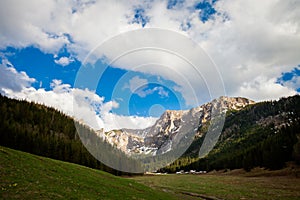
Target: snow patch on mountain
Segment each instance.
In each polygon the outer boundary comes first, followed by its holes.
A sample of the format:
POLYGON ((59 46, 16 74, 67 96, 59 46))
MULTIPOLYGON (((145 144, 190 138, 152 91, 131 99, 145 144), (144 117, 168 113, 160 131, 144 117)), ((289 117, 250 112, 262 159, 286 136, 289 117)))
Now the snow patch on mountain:
POLYGON ((255 102, 246 98, 236 97, 225 97, 223 96, 203 105, 187 110, 166 110, 156 122, 153 126, 143 129, 129 129, 113 130, 105 133, 103 130, 97 132, 98 136, 129 155, 137 154, 138 155, 153 155, 164 154, 176 148, 187 148, 197 134, 199 137, 198 129, 204 124, 208 123, 215 116, 221 113, 225 113, 229 110, 239 110, 250 104, 254 104, 255 102), (182 144, 187 144, 187 147, 182 147, 182 144))

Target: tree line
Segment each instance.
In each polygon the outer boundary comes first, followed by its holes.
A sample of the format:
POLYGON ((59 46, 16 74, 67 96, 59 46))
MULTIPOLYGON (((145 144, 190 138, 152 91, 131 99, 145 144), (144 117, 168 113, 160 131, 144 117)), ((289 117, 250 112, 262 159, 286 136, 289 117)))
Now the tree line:
MULTIPOLYGON (((222 133, 217 143, 212 151, 206 157, 199 159, 198 156, 199 150, 205 136, 206 126, 202 126, 199 130, 201 137, 197 137, 188 149, 181 157, 171 164, 159 170, 161 172, 175 172, 181 170, 204 170, 208 171, 216 169, 230 169, 243 168, 249 170, 258 166, 273 169, 279 169, 285 166, 286 161, 293 161, 300 164, 300 96, 298 95, 291 97, 283 98, 278 101, 263 102, 249 106, 242 110, 238 111, 228 111, 222 133)), ((123 153, 98 137, 92 129, 75 121, 58 110, 31 102, 10 99, 0 95, 0 145, 55 159, 71 162, 106 171, 118 175, 129 174, 111 168, 94 158, 86 148, 85 146, 89 145, 94 147, 101 146, 100 150, 94 152, 105 160, 108 165, 127 165, 139 169, 139 163, 135 163, 135 160, 128 157, 123 153), (81 136, 78 134, 77 129, 80 129, 81 136)), ((151 158, 148 163, 151 165, 151 158)))
POLYGON ((88 138, 92 142, 91 145, 100 146, 98 154, 101 154, 102 158, 107 161, 106 164, 117 164, 115 163, 109 163, 112 157, 120 162, 120 164, 132 166, 135 161, 129 158, 123 153, 98 137, 93 130, 86 126, 75 121, 70 117, 55 109, 31 102, 20 100, 11 99, 0 95, 0 145, 46 157, 74 163, 101 170, 117 175, 127 175, 130 173, 121 172, 110 167, 100 162, 92 155, 90 153, 83 144, 77 131, 75 124, 80 131, 82 137, 88 138), (110 152, 106 154, 102 152, 110 152))
POLYGON ((204 137, 196 139, 192 145, 182 157, 168 166, 160 170, 162 172, 173 172, 181 170, 189 171, 190 170, 209 170, 232 169, 243 168, 248 171, 255 167, 262 167, 270 169, 279 169, 285 167, 287 161, 292 161, 300 165, 300 95, 291 97, 283 98, 278 101, 263 102, 251 105, 242 110, 238 111, 233 110, 227 112, 225 123, 220 137, 217 143, 211 152, 203 158, 198 158, 198 153, 206 132, 202 133, 204 137), (198 145, 197 152, 195 146, 198 145))

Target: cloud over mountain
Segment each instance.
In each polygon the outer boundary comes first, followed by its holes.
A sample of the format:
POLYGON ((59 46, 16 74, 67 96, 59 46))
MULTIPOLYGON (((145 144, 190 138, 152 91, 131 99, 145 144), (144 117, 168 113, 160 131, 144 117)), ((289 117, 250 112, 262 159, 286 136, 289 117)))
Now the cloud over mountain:
MULTIPOLYGON (((40 1, 30 0, 26 1, 4 0, 0 2, 0 50, 5 53, 8 47, 20 49, 32 46, 39 49, 45 53, 56 55, 63 49, 71 54, 58 57, 53 56, 54 62, 62 66, 66 66, 72 63, 75 59, 81 62, 92 52, 99 58, 103 55, 113 67, 131 71, 159 76, 174 83, 172 86, 167 85, 168 89, 181 94, 186 106, 195 106, 217 97, 224 93, 229 96, 243 96, 256 100, 276 99, 282 96, 288 96, 297 93, 299 86, 299 75, 295 76, 290 80, 281 79, 282 74, 293 71, 300 63, 299 53, 300 49, 300 2, 296 0, 289 0, 282 2, 274 0, 261 1, 257 0, 179 1, 119 1, 115 0, 107 1, 40 1), (203 66, 208 66, 210 60, 216 73, 210 73, 203 68, 202 75, 197 75, 191 64, 186 62, 183 58, 194 58, 193 51, 190 47, 189 42, 196 44, 209 59, 200 61, 203 66), (153 29, 166 29, 166 33, 154 34, 138 34, 133 38, 125 36, 128 31, 153 29), (168 44, 171 50, 178 49, 174 52, 164 49, 144 49, 140 51, 126 52, 143 46, 147 41, 151 44, 163 45, 168 44), (170 31, 188 39, 186 40, 176 40, 168 35, 170 31), (118 42, 105 44, 112 39, 118 39, 119 33, 124 35, 122 45, 118 42), (221 84, 214 84, 213 80, 218 80, 221 84), (118 56, 125 54, 119 58, 114 60, 118 56), (104 48, 96 50, 100 46, 104 48), (222 84, 222 88, 216 87, 222 84)), ((32 83, 36 81, 36 77, 31 77, 23 70, 18 71, 16 67, 5 65, 3 57, 0 69, 1 74, 0 87, 1 93, 20 98, 25 98, 51 105, 68 112, 72 112, 74 100, 79 96, 90 95, 96 95, 95 105, 86 105, 92 118, 87 120, 93 125, 113 127, 118 125, 112 125, 112 115, 118 119, 120 127, 126 125, 124 121, 127 116, 132 120, 132 126, 142 127, 142 123, 136 121, 143 119, 145 126, 153 123, 154 118, 141 118, 130 116, 117 115, 107 112, 97 119, 93 116, 99 116, 107 103, 111 104, 112 108, 116 108, 118 104, 117 100, 113 99, 106 102, 104 97, 84 88, 74 88, 63 81, 52 80, 52 89, 48 91, 42 88, 33 88, 32 83)), ((150 89, 142 88, 135 90, 133 81, 128 86, 132 92, 136 93, 142 97, 156 92, 167 98, 167 92, 160 87, 150 89)), ((149 81, 141 77, 137 80, 141 86, 149 81)), ((38 70, 44 70, 42 66, 38 70)), ((83 107, 79 104, 78 109, 83 107)))

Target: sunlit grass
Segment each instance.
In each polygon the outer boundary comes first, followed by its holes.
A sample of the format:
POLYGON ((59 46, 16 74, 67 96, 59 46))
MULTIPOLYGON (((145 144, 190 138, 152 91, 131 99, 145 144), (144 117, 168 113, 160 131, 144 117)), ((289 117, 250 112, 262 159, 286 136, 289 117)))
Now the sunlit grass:
POLYGON ((37 156, 30 154, 2 147, 0 147, 0 199, 175 199, 167 193, 152 189, 133 180, 117 177, 107 173, 78 165, 59 161, 37 156))
POLYGON ((208 197, 212 197, 224 199, 300 199, 300 180, 299 178, 283 176, 269 177, 252 177, 225 175, 216 174, 214 175, 165 175, 153 176, 135 177, 134 179, 144 184, 157 189, 164 189, 180 195, 184 194, 192 196, 189 198, 208 197))

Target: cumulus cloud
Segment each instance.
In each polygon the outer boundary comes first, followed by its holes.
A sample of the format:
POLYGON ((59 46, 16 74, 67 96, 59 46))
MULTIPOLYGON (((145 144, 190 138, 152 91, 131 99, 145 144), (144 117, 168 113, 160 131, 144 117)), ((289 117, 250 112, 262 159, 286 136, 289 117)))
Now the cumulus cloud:
POLYGON ((148 85, 149 83, 147 79, 140 78, 139 76, 135 76, 129 80, 129 83, 125 85, 123 89, 124 89, 128 88, 131 92, 143 98, 147 96, 148 95, 152 94, 155 92, 157 92, 162 98, 167 97, 169 96, 168 92, 164 90, 164 88, 160 86, 157 86, 152 88, 148 88, 148 85))
POLYGON ((96 130, 102 128, 106 130, 125 128, 145 128, 153 124, 158 118, 148 117, 124 116, 118 115, 112 112, 112 109, 118 107, 118 103, 114 101, 104 102, 104 98, 87 89, 72 88, 69 84, 65 84, 60 80, 53 80, 51 84, 52 90, 48 91, 42 88, 38 89, 31 87, 31 83, 35 81, 23 72, 18 72, 12 65, 8 66, 1 64, 0 69, 1 80, 0 83, 1 93, 11 98, 24 99, 49 106, 53 107, 76 119, 85 123, 96 130))
POLYGON ((70 3, 61 1, 57 3, 53 1, 47 1, 43 0, 39 1, 29 1, 5 0, 0 2, 0 27, 1 25, 0 34, 0 48, 4 48, 7 46, 12 46, 20 48, 33 45, 44 51, 53 53, 58 51, 63 45, 69 43, 67 36, 63 33, 67 33, 70 26, 67 24, 71 24, 69 18, 72 12, 70 3))
POLYGON ((60 57, 59 59, 55 59, 54 61, 55 63, 64 67, 75 61, 74 58, 70 57, 60 57))
POLYGON ((152 93, 156 92, 163 98, 164 97, 168 97, 169 95, 170 94, 166 91, 165 91, 163 87, 159 86, 160 87, 155 87, 152 89, 147 90, 144 92, 148 93, 152 94, 152 93))
MULTIPOLYGON (((285 1, 284 5, 277 1, 266 1, 262 2, 250 1, 233 1, 217 1, 215 6, 220 15, 215 15, 215 20, 211 20, 204 24, 196 18, 192 20, 189 32, 210 55, 218 67, 225 83, 227 93, 230 95, 235 94, 242 95, 245 93, 237 94, 245 85, 252 90, 260 89, 252 82, 259 76, 263 75, 269 86, 273 85, 276 89, 278 86, 276 79, 281 76, 282 72, 289 71, 300 62, 299 56, 297 55, 300 49, 299 12, 300 4, 296 1, 285 1)), ((280 90, 282 95, 289 93, 291 88, 285 87, 280 90)), ((275 92, 273 97, 271 93, 268 96, 275 99, 279 94, 275 92)), ((258 95, 253 97, 259 100, 258 95)), ((261 100, 265 98, 263 94, 261 100)))
MULTIPOLYGON (((136 31, 124 33, 118 37, 115 37, 100 46, 93 53, 97 55, 105 54, 107 58, 114 61, 111 65, 117 67, 122 68, 127 70, 131 70, 162 77, 166 80, 170 80, 177 84, 176 90, 180 92, 184 98, 187 105, 192 106, 196 106, 203 102, 203 98, 207 98, 204 100, 209 100, 209 95, 214 98, 224 95, 224 92, 221 77, 220 77, 216 67, 212 61, 202 48, 185 36, 176 32, 170 30, 154 29, 144 29, 136 31)), ((93 56, 90 62, 94 61, 93 56)))
POLYGON ((104 120, 105 124, 105 126, 104 126, 106 130, 110 130, 123 128, 136 129, 141 129, 152 126, 157 120, 159 118, 153 117, 147 117, 133 116, 129 116, 119 115, 112 113, 108 113, 108 112, 103 115, 102 116, 104 120))
POLYGON ((140 78, 139 76, 135 76, 129 80, 129 84, 127 86, 126 84, 124 88, 129 88, 132 93, 136 92, 139 88, 147 86, 148 82, 147 79, 140 78))
POLYGON ((163 87, 159 86, 160 87, 155 87, 151 89, 151 88, 148 89, 144 88, 140 88, 133 93, 135 93, 141 97, 143 98, 147 96, 147 95, 154 94, 152 93, 157 92, 160 96, 161 98, 168 97, 168 95, 169 95, 167 91, 165 91, 163 87))
POLYGON ((4 93, 4 89, 8 89, 19 92, 20 91, 25 88, 30 86, 30 85, 36 81, 34 78, 30 78, 26 73, 27 72, 19 72, 14 68, 10 62, 5 59, 2 59, 2 61, 0 65, 0 78, 1 76, 0 83, 0 93, 4 93))
POLYGON ((290 80, 282 83, 283 85, 289 88, 293 88, 294 90, 298 90, 299 92, 300 88, 300 76, 295 76, 290 80))
POLYGON ((244 82, 242 86, 241 85, 236 93, 236 94, 241 96, 250 98, 257 101, 274 99, 278 99, 281 97, 295 95, 296 91, 293 89, 284 86, 278 83, 275 83, 277 79, 269 79, 265 77, 259 76, 253 80, 249 82, 244 82))
MULTIPOLYGON (((145 15, 149 16, 149 21, 145 27, 164 28, 178 32, 191 38, 197 42, 210 57, 218 69, 225 87, 227 95, 236 95, 240 88, 249 83, 254 79, 261 74, 276 87, 277 86, 276 79, 280 76, 282 72, 291 70, 292 66, 299 64, 300 60, 297 54, 300 50, 299 15, 297 11, 300 7, 299 3, 294 1, 288 1, 283 5, 276 1, 269 1, 259 2, 247 1, 243 2, 237 1, 220 1, 215 2, 214 6, 217 13, 210 19, 204 23, 199 17, 199 10, 195 9, 191 9, 193 5, 189 2, 173 9, 168 9, 166 1, 154 1, 145 7, 145 15), (189 22, 189 27, 183 26, 189 22)), ((130 52, 115 62, 116 66, 121 68, 160 75, 166 79, 176 82, 179 87, 174 88, 183 94, 187 105, 194 106, 198 103, 192 99, 198 98, 193 93, 197 93, 214 98, 221 94, 221 92, 215 92, 215 95, 211 94, 213 90, 217 89, 210 80, 215 80, 217 73, 203 73, 202 78, 195 75, 195 71, 188 69, 188 65, 172 55, 161 51, 152 52, 144 50, 139 52, 130 52), (155 67, 140 68, 135 66, 153 62, 170 67, 168 71, 155 67), (181 74, 178 76, 173 76, 173 74, 181 74)), ((178 46, 177 53, 187 57, 193 53, 193 50, 185 44, 171 37, 167 34, 156 35, 152 33, 148 35, 146 33, 141 37, 134 37, 134 40, 128 40, 128 38, 114 43, 109 43, 105 48, 101 48, 100 52, 95 52, 99 55, 105 54, 111 60, 125 52, 143 46, 150 46, 146 41, 150 41, 160 47, 171 48, 178 46), (166 40, 174 46, 161 46, 166 40)), ((289 92, 289 88, 285 87, 281 90, 283 95, 289 92)), ((275 92, 273 98, 275 98, 279 95, 275 92)), ((131 30, 135 27, 127 28, 127 30, 131 30)), ((202 58, 202 62, 205 66, 206 64, 202 58)), ((250 83, 249 87, 254 85, 250 83)))
MULTIPOLYGON (((247 96, 257 100, 277 98, 278 96, 292 94, 294 85, 279 85, 276 80, 284 72, 289 71, 300 63, 299 53, 300 49, 300 2, 296 0, 288 0, 283 2, 271 0, 261 1, 257 0, 233 1, 221 0, 217 1, 213 4, 216 13, 204 23, 199 17, 201 11, 194 7, 194 2, 190 1, 169 7, 167 1, 136 1, 124 2, 115 0, 109 1, 30 1, 22 2, 11 0, 5 0, 0 2, 0 49, 8 46, 21 47, 33 45, 46 52, 56 52, 64 45, 79 60, 83 61, 91 50, 103 43, 105 48, 96 51, 96 56, 105 55, 110 61, 130 50, 147 45, 169 49, 178 54, 156 50, 147 50, 130 52, 113 63, 115 67, 162 76, 166 80, 171 80, 177 84, 173 89, 182 93, 187 105, 194 106, 202 102, 194 101, 199 93, 208 100, 210 96, 214 98, 223 93, 220 89, 219 84, 214 83, 217 73, 221 76, 227 95, 247 96), (212 73, 204 69, 210 61, 198 55, 194 55, 195 51, 188 43, 166 34, 145 34, 128 41, 128 37, 114 43, 108 43, 105 47, 105 41, 121 33, 142 28, 142 23, 132 23, 137 8, 143 8, 143 14, 147 19, 146 28, 163 28, 177 32, 195 41, 210 57, 218 69, 212 73), (197 59, 204 65, 197 73, 189 64, 185 62, 184 58, 191 60, 195 63, 197 59), (146 63, 148 67, 137 67, 146 63), (157 63, 165 67, 158 67, 157 63)), ((296 76, 294 83, 298 83, 296 76)), ((67 64, 66 60, 60 62, 67 64)))
POLYGON ((289 88, 293 88, 295 90, 299 91, 300 89, 300 66, 298 66, 295 68, 290 72, 283 73, 281 78, 280 76, 279 80, 278 78, 278 83, 289 88))

